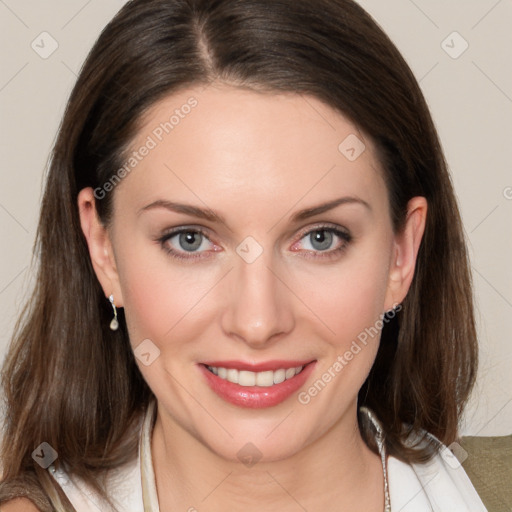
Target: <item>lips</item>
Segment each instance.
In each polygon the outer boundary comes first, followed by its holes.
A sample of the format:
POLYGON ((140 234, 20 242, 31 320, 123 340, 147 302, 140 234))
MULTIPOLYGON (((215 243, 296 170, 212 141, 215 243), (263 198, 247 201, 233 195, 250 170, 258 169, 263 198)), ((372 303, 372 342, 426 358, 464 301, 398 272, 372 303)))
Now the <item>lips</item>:
POLYGON ((275 406, 287 399, 302 386, 312 371, 316 361, 271 361, 255 365, 237 361, 214 361, 198 365, 205 378, 208 385, 218 396, 230 403, 241 407, 252 408, 262 408, 275 406))

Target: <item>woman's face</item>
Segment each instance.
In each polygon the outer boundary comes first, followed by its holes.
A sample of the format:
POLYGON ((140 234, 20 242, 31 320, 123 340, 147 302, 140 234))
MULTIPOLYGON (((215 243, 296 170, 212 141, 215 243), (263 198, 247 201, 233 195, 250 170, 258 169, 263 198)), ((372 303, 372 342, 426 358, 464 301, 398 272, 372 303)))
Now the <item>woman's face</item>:
POLYGON ((312 96, 264 94, 222 86, 187 89, 158 103, 147 114, 128 157, 122 181, 115 187, 113 217, 106 249, 113 265, 100 278, 106 294, 113 293, 117 305, 124 307, 130 338, 141 372, 157 398, 168 428, 194 439, 221 456, 233 460, 247 455, 273 461, 297 453, 329 432, 354 432, 357 393, 367 376, 378 350, 382 313, 403 299, 408 286, 407 265, 412 253, 410 238, 393 235, 387 192, 372 144, 352 123, 312 96))

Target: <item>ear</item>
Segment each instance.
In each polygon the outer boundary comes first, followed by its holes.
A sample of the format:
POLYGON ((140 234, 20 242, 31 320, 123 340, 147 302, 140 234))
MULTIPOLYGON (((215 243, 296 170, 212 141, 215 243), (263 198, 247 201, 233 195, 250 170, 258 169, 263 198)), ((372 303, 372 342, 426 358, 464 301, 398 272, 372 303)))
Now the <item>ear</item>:
POLYGON ((88 187, 81 190, 78 195, 78 205, 81 227, 87 242, 91 261, 96 275, 100 283, 107 298, 113 293, 116 307, 121 307, 123 304, 113 249, 109 233, 107 229, 100 220, 96 208, 96 200, 92 188, 88 187))
POLYGON ((427 211, 427 202, 425 197, 414 197, 408 202, 406 219, 405 224, 400 232, 395 235, 393 245, 392 257, 390 265, 388 286, 385 305, 387 311, 403 301, 406 296, 411 284, 414 274, 418 252, 425 228, 427 211))

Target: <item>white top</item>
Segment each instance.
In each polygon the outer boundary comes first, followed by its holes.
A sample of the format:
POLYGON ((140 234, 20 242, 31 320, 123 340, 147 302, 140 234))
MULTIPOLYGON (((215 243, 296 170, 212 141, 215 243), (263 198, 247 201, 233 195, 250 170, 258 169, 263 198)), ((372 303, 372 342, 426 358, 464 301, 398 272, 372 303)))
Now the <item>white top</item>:
MULTIPOLYGON (((391 456, 387 456, 387 475, 392 512, 488 512, 461 465, 449 449, 432 436, 441 445, 440 451, 429 463, 419 464, 407 464, 391 456)), ((110 495, 120 512, 159 512, 158 500, 151 456, 151 436, 154 417, 155 402, 151 401, 141 428, 141 439, 138 458, 124 467, 112 471, 109 481, 110 495)), ((78 512, 106 512, 112 510, 104 502, 81 481, 75 478, 72 480, 62 468, 56 469, 52 465, 48 469, 78 512)), ((370 414, 374 426, 379 430, 379 426, 370 414)))

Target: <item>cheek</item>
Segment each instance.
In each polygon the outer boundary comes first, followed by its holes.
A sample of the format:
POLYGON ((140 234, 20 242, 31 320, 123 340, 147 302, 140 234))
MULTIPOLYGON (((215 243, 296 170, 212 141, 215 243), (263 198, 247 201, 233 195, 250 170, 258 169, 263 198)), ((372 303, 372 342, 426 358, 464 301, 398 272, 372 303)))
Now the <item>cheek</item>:
MULTIPOLYGON (((317 433, 335 423, 354 400, 371 367, 377 351, 380 331, 372 330, 383 310, 387 281, 386 246, 374 237, 335 263, 325 264, 297 260, 293 263, 280 261, 275 268, 276 273, 289 288, 280 286, 284 293, 281 300, 294 320, 295 329, 288 336, 299 343, 298 352, 318 358, 318 366, 310 385, 297 396, 297 404, 309 422, 322 417, 321 426, 314 427, 317 433), (304 346, 304 340, 313 340, 311 346, 304 346), (360 341, 366 335, 365 344, 360 341)), ((142 374, 157 396, 173 397, 167 408, 185 424, 190 425, 195 417, 194 407, 177 382, 189 382, 193 392, 199 397, 203 388, 194 389, 190 371, 195 362, 213 352, 209 339, 223 339, 220 325, 224 314, 239 303, 237 293, 243 292, 234 280, 236 272, 225 275, 236 259, 224 265, 202 261, 188 265, 176 262, 162 250, 145 240, 119 249, 116 254, 130 341, 134 348, 145 339, 153 340, 162 355, 148 367, 138 364, 142 374)))
POLYGON ((317 292, 310 297, 311 310, 321 312, 321 321, 329 327, 330 335, 322 338, 327 342, 320 354, 314 378, 297 396, 298 401, 310 417, 322 417, 322 432, 337 421, 352 404, 356 403, 357 396, 373 365, 379 346, 388 276, 384 258, 369 254, 339 268, 337 272, 325 276, 323 287, 308 282, 304 287, 317 292))
POLYGON ((297 277, 297 281, 300 285, 300 295, 306 298, 306 304, 328 328, 326 332, 330 332, 333 345, 340 350, 367 328, 375 324, 383 313, 388 283, 388 273, 387 256, 382 249, 368 247, 354 252, 338 265, 321 268, 314 272, 297 277))
MULTIPOLYGON (((236 300, 228 294, 226 282, 234 278, 228 275, 224 282, 225 267, 215 262, 201 261, 189 264, 177 262, 154 242, 127 233, 119 237, 119 241, 128 240, 134 241, 124 247, 122 241, 116 251, 116 259, 123 299, 123 304, 132 346, 136 347, 142 340, 149 338, 162 349, 173 352, 185 343, 192 347, 207 326, 211 327, 236 300)), ((276 268, 277 273, 291 289, 289 300, 284 300, 297 322, 297 327, 315 331, 317 338, 326 341, 338 351, 343 351, 361 332, 375 324, 383 310, 388 276, 387 255, 385 249, 386 241, 375 237, 370 237, 335 263, 325 264, 302 260, 276 268)))
POLYGON ((322 411, 333 422, 355 397, 365 380, 374 362, 379 346, 389 270, 385 240, 376 240, 371 244, 366 244, 339 265, 312 276, 303 279, 303 294, 307 292, 308 304, 311 310, 316 313, 324 325, 323 333, 329 332, 328 337, 324 334, 323 338, 328 344, 323 346, 313 386, 305 390, 299 397, 300 404, 315 403, 314 408, 322 411))
POLYGON ((194 311, 202 298, 207 292, 215 278, 212 272, 196 271, 193 265, 187 266, 175 262, 166 253, 151 242, 145 240, 138 244, 133 244, 119 251, 118 271, 123 298, 123 303, 131 344, 135 347, 144 339, 149 338, 159 346, 164 339, 172 338, 178 340, 174 335, 186 324, 188 319, 194 316, 194 311))

